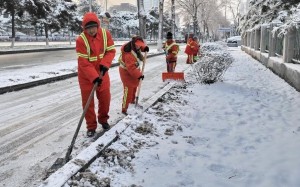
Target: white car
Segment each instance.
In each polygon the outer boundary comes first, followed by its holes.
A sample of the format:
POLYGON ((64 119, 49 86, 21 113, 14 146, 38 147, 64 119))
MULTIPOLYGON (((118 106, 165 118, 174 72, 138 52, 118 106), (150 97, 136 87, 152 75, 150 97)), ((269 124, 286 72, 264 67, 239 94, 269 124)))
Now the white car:
POLYGON ((232 47, 237 47, 241 45, 241 36, 232 36, 234 37, 227 38, 227 46, 232 47))

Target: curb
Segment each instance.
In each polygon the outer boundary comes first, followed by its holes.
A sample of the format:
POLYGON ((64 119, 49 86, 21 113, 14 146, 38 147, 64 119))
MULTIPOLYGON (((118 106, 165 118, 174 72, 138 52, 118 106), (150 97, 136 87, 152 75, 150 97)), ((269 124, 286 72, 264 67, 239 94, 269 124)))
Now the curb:
POLYGON ((76 48, 74 47, 59 47, 57 48, 40 48, 34 49, 16 50, 4 51, 0 51, 0 55, 14 54, 23 53, 41 52, 50 51, 66 50, 73 50, 76 48))
MULTIPOLYGON (((135 116, 128 115, 121 120, 117 123, 108 131, 89 146, 78 154, 77 156, 68 162, 51 175, 45 180, 41 183, 39 187, 45 187, 62 186, 73 176, 77 173, 89 167, 89 165, 93 162, 99 157, 101 156, 105 149, 118 140, 119 135, 123 133, 128 127, 127 122, 139 117, 139 115, 135 116)), ((171 82, 166 85, 159 91, 146 101, 143 105, 143 111, 142 113, 157 102, 159 98, 171 89, 176 82, 171 82)))
MULTIPOLYGON (((0 88, 0 95, 9 92, 18 91, 24 89, 30 88, 41 85, 57 81, 62 80, 63 80, 77 76, 77 73, 73 73, 64 75, 61 76, 53 77, 45 79, 35 81, 21 84, 4 87, 0 88)), ((165 53, 156 53, 158 54, 153 54, 146 56, 149 58, 156 56, 158 56, 163 54, 165 53)), ((119 65, 118 63, 113 63, 111 67, 115 67, 119 65)))

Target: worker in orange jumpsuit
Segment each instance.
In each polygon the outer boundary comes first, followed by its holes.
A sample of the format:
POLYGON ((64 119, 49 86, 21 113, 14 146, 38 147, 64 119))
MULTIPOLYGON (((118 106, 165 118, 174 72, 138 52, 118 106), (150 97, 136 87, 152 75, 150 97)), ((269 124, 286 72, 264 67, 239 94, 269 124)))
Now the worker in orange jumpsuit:
POLYGON ((195 35, 195 37, 193 37, 193 39, 196 44, 196 46, 193 51, 193 59, 195 63, 199 58, 200 54, 201 56, 200 51, 200 44, 198 39, 195 35))
POLYGON ((93 137, 95 133, 97 126, 97 120, 102 126, 103 130, 108 130, 110 127, 108 123, 109 115, 108 116, 111 98, 110 89, 110 80, 108 71, 110 67, 115 56, 116 51, 114 46, 114 42, 111 35, 109 31, 100 27, 100 22, 96 14, 91 12, 87 12, 83 17, 82 26, 84 30, 76 40, 76 50, 78 57, 78 77, 82 100, 82 108, 86 105, 88 98, 93 88, 94 84, 97 84, 98 86, 95 92, 98 100, 98 106, 97 117, 94 108, 95 108, 94 99, 93 97, 85 115, 85 118, 87 126, 87 137, 93 137))
POLYGON ((200 47, 197 41, 197 37, 193 37, 188 39, 186 47, 185 52, 188 56, 186 63, 188 64, 192 64, 192 63, 196 62, 197 56, 199 51, 199 47, 200 47))
POLYGON ((176 62, 177 64, 177 56, 179 49, 179 47, 173 39, 173 34, 170 32, 168 32, 167 35, 167 40, 164 45, 163 48, 164 49, 166 54, 167 72, 175 72, 176 62))
POLYGON ((139 82, 139 81, 144 79, 144 76, 141 71, 141 65, 144 58, 144 57, 141 52, 147 52, 149 51, 149 47, 145 44, 142 38, 138 36, 133 36, 132 39, 121 47, 121 53, 118 61, 120 65, 119 68, 120 77, 123 84, 123 88, 124 88, 123 92, 122 113, 126 115, 127 115, 127 110, 130 103, 133 104, 135 103, 135 96, 139 82))

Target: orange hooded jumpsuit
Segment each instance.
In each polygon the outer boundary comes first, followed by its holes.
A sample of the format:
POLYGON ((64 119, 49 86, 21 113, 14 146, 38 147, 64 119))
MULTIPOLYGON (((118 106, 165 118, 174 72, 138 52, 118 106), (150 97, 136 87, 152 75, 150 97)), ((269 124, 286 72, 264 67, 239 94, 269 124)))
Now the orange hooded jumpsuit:
POLYGON ((189 37, 187 44, 185 51, 185 52, 188 56, 186 63, 189 64, 196 62, 194 59, 195 56, 197 56, 199 49, 199 45, 194 39, 190 38, 189 37))
POLYGON ((140 68, 141 61, 142 60, 137 57, 139 52, 134 49, 139 48, 140 48, 142 52, 144 52, 146 47, 146 46, 142 39, 140 38, 137 39, 133 38, 133 40, 125 44, 121 47, 121 53, 119 59, 120 66, 119 67, 119 71, 121 80, 123 84, 123 89, 124 87, 123 93, 122 112, 125 113, 127 112, 128 106, 130 103, 134 104, 135 102, 135 96, 137 89, 140 80, 139 79, 142 75, 140 68))
POLYGON ((168 39, 164 45, 163 47, 166 53, 167 72, 174 72, 175 70, 176 65, 177 61, 177 56, 179 49, 179 47, 173 39, 168 39))
MULTIPOLYGON (((114 46, 114 42, 110 33, 110 32, 100 27, 100 22, 96 14, 91 12, 89 12, 84 15, 82 25, 83 29, 87 23, 91 22, 96 22, 98 26, 97 33, 94 37, 89 35, 85 29, 76 40, 76 50, 78 57, 78 77, 79 85, 81 90, 82 102, 82 107, 84 108, 94 85, 93 81, 100 75, 100 65, 110 68, 110 67, 115 56, 116 51, 114 46)), ((98 100, 98 122, 101 124, 107 123, 110 104, 111 97, 110 90, 110 81, 109 74, 107 71, 102 78, 102 84, 99 85, 96 90, 96 96, 98 100)), ((85 119, 87 124, 87 130, 95 130, 97 127, 97 122, 96 118, 94 102, 94 98, 93 98, 85 115, 85 119)))

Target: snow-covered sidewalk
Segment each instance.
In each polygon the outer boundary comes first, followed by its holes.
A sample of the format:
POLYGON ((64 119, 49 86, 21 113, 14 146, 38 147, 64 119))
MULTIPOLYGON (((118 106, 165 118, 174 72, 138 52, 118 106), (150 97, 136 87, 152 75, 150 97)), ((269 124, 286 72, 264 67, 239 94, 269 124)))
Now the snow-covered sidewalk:
POLYGON ((252 58, 238 49, 230 51, 235 61, 225 74, 224 81, 208 85, 198 84, 192 71, 188 73, 186 77, 187 83, 179 83, 167 93, 153 106, 139 118, 127 122, 130 126, 117 142, 113 143, 106 152, 104 156, 99 158, 86 172, 77 175, 75 179, 69 181, 65 186, 77 185, 82 186, 99 186, 110 183, 110 186, 127 186, 134 185, 146 187, 155 186, 169 187, 186 186, 195 187, 199 186, 212 187, 220 186, 225 187, 242 186, 253 187, 262 186, 266 187, 283 186, 296 187, 300 186, 300 118, 299 114, 300 108, 300 94, 283 80, 274 74, 268 69, 252 58))

